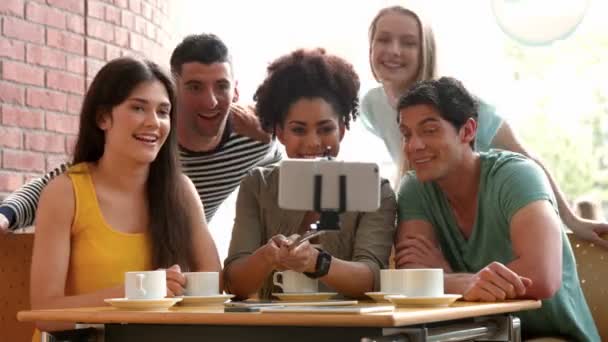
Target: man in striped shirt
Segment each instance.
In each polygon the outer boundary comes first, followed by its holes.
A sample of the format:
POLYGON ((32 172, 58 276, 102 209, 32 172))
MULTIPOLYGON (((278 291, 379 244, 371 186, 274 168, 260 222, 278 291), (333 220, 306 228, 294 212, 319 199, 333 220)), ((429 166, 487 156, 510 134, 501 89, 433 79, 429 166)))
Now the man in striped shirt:
MULTIPOLYGON (((211 219, 220 205, 234 190, 248 171, 254 167, 278 162, 282 158, 275 142, 269 135, 262 131, 256 117, 250 109, 236 104, 239 96, 236 81, 234 77, 231 57, 225 44, 214 34, 189 35, 175 49, 171 57, 171 68, 176 78, 178 102, 177 119, 177 129, 183 172, 192 180, 196 187, 204 207, 207 221, 211 219)), ((34 220, 37 203, 43 188, 53 177, 64 172, 69 165, 63 164, 43 177, 30 182, 6 198, 0 208, 0 230, 10 230, 31 225, 34 220)))

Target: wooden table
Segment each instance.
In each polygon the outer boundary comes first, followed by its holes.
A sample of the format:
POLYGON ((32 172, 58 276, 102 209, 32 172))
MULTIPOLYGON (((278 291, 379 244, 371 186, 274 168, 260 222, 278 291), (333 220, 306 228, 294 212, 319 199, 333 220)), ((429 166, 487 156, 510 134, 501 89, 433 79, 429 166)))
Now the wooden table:
POLYGON ((487 317, 495 319, 510 320, 509 313, 541 307, 540 301, 524 300, 492 303, 457 302, 449 307, 419 308, 398 308, 393 312, 360 315, 344 314, 239 313, 224 313, 222 306, 199 307, 195 308, 178 306, 166 311, 123 311, 108 307, 81 308, 58 310, 44 310, 24 311, 18 312, 18 319, 23 322, 38 321, 59 321, 92 324, 105 324, 105 341, 132 341, 136 340, 157 341, 200 341, 203 336, 205 341, 344 341, 360 341, 362 337, 381 336, 391 333, 397 333, 403 328, 416 329, 422 332, 448 325, 462 326, 487 317))

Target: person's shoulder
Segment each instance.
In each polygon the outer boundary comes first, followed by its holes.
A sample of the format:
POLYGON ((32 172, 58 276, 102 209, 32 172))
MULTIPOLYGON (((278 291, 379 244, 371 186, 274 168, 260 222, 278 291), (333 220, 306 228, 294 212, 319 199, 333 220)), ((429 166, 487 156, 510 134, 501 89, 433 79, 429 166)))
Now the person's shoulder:
POLYGON ((257 166, 252 168, 248 171, 246 176, 242 179, 242 185, 245 184, 251 186, 255 185, 260 186, 267 186, 276 182, 278 182, 279 169, 280 164, 269 164, 271 165, 257 166))
POLYGON ((515 152, 502 150, 493 149, 486 152, 481 152, 480 156, 483 167, 486 169, 488 174, 492 176, 517 173, 532 169, 538 172, 540 168, 537 163, 523 155, 515 152))
POLYGON ((376 87, 372 88, 367 91, 362 98, 362 103, 364 104, 368 104, 376 102, 380 100, 384 95, 384 91, 381 85, 376 87))

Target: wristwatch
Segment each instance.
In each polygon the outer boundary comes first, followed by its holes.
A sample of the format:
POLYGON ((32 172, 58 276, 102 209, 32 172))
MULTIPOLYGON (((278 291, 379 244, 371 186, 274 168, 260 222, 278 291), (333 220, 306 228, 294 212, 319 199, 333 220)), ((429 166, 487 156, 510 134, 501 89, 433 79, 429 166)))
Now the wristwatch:
POLYGON ((330 268, 332 257, 329 253, 321 249, 317 248, 319 252, 316 262, 315 268, 315 272, 303 272, 307 277, 315 279, 322 277, 328 274, 330 268))

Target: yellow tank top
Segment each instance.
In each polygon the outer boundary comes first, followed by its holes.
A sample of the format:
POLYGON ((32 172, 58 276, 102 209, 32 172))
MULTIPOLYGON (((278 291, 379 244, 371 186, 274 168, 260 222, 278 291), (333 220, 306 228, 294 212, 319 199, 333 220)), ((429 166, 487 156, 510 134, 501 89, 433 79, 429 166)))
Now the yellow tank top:
MULTIPOLYGON (((71 251, 65 292, 68 296, 88 293, 124 284, 124 273, 130 271, 150 270, 152 266, 151 261, 151 242, 147 233, 133 234, 125 233, 115 230, 106 223, 98 204, 95 188, 86 162, 71 166, 67 174, 72 183, 75 197, 75 208, 74 217, 71 229, 71 251)), ((31 341, 40 341, 40 332, 36 328, 31 341)))
POLYGON ((71 234, 71 248, 69 268, 66 284, 66 295, 76 295, 116 286, 124 283, 124 273, 130 271, 151 270, 151 244, 148 233, 131 234, 118 231, 109 226, 106 222, 99 207, 94 186, 87 163, 81 163, 69 168, 68 173, 73 185, 75 197, 75 211, 71 234))

